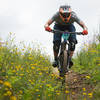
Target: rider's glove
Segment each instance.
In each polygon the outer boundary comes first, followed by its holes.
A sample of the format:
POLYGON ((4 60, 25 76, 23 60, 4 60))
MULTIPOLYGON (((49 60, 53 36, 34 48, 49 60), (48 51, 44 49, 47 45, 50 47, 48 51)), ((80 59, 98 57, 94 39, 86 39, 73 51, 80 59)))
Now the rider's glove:
POLYGON ((53 31, 52 30, 48 25, 46 28, 45 26, 45 30, 49 32, 53 31))
POLYGON ((87 30, 83 30, 82 34, 83 32, 83 35, 87 35, 88 33, 88 31, 87 30))

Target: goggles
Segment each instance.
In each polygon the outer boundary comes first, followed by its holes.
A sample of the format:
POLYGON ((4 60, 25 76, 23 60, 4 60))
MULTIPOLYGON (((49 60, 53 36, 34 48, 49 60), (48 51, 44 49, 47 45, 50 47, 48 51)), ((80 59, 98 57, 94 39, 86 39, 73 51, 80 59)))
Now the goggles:
POLYGON ((70 15, 70 13, 61 13, 60 11, 61 16, 64 18, 68 18, 70 15))

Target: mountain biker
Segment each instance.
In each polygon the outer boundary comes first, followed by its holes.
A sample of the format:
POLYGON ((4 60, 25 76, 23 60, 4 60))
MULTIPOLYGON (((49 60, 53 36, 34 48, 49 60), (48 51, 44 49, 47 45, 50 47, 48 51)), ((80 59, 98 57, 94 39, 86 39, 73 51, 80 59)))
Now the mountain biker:
MULTIPOLYGON (((55 22, 54 25, 54 27, 52 28, 63 31, 68 30, 70 32, 74 32, 76 31, 75 27, 73 23, 75 22, 79 24, 83 29, 83 35, 87 35, 88 33, 87 28, 81 19, 79 19, 74 11, 73 12, 70 5, 62 5, 59 7, 59 11, 54 14, 51 19, 50 18, 44 26, 46 31, 51 32, 52 30, 49 26, 54 22, 55 22)), ((58 63, 58 57, 59 49, 61 42, 61 37, 62 35, 58 33, 59 34, 54 34, 53 37, 53 45, 54 59, 53 66, 56 67, 58 63)), ((70 34, 70 36, 68 40, 71 44, 71 46, 70 51, 71 49, 70 56, 70 66, 74 64, 73 63, 71 59, 73 55, 75 48, 75 46, 77 43, 76 35, 74 34, 70 34)))

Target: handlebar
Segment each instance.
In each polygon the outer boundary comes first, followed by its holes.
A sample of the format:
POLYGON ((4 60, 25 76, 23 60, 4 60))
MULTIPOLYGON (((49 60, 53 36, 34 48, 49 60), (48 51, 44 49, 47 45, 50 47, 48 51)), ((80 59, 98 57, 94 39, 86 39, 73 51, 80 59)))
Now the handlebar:
POLYGON ((84 34, 81 32, 71 32, 58 30, 53 30, 50 32, 55 33, 65 34, 63 33, 67 34, 65 33, 69 34, 73 34, 82 35, 84 34))

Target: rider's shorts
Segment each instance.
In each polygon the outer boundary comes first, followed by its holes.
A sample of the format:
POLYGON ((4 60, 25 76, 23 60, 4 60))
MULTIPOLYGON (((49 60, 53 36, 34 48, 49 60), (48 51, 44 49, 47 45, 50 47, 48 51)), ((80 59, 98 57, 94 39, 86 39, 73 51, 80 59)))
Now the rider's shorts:
MULTIPOLYGON (((75 32, 76 30, 74 25, 72 24, 68 25, 64 26, 66 25, 61 25, 55 24, 54 27, 54 29, 63 31, 68 30, 70 32, 75 32)), ((62 34, 58 33, 56 34, 54 34, 53 37, 53 43, 55 43, 57 41, 61 42, 61 40, 62 34)), ((70 36, 68 40, 70 42, 75 42, 73 43, 77 44, 76 34, 70 34, 70 36)))

